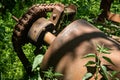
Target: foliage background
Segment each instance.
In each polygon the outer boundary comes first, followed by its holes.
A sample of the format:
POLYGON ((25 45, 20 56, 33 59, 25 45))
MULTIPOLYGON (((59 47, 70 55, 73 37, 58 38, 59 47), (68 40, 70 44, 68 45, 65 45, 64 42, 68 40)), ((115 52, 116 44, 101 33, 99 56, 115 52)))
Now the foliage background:
MULTIPOLYGON (((100 0, 50 0, 52 1, 48 0, 1 0, 0 5, 0 79, 3 80, 14 80, 18 79, 25 80, 29 78, 26 74, 26 73, 22 65, 15 52, 14 51, 11 40, 12 32, 14 27, 16 23, 12 18, 13 15, 17 17, 18 18, 24 14, 28 9, 28 8, 34 4, 49 3, 58 3, 60 2, 66 5, 70 4, 74 4, 76 5, 78 9, 76 17, 76 19, 84 19, 88 21, 109 35, 113 35, 120 36, 120 28, 116 28, 116 23, 114 23, 110 21, 106 21, 105 25, 101 24, 98 24, 94 23, 95 18, 99 15, 101 11, 99 10, 100 0)), ((25 53, 31 62, 32 63, 35 56, 33 54, 34 46, 30 45, 32 44, 27 44, 27 45, 23 47, 25 53)), ((114 3, 112 5, 111 11, 115 13, 119 13, 120 15, 120 0, 114 0, 114 3)), ((120 27, 120 24, 117 24, 117 27, 120 27)))

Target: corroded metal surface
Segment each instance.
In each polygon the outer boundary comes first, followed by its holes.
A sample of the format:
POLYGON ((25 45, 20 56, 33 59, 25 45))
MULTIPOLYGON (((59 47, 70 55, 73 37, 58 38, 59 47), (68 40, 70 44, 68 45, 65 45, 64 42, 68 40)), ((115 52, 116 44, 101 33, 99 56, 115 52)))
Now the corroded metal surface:
POLYGON ((48 19, 42 18, 40 18, 36 21, 35 21, 28 32, 28 36, 33 44, 39 47, 40 45, 41 47, 41 43, 42 44, 44 40, 43 39, 46 32, 46 31, 51 32, 53 31, 54 27, 54 26, 52 22, 47 20, 48 19))
POLYGON ((28 11, 28 12, 23 15, 19 20, 14 17, 17 22, 18 22, 15 27, 13 33, 12 39, 14 48, 17 53, 17 54, 20 59, 26 70, 29 75, 33 75, 33 73, 31 71, 31 65, 27 58, 26 57, 22 49, 22 46, 27 43, 30 42, 36 46, 38 48, 40 48, 43 43, 46 42, 49 44, 51 44, 50 47, 46 53, 42 64, 41 69, 42 71, 46 70, 50 67, 53 67, 55 71, 59 72, 65 75, 63 76, 65 77, 61 77, 65 80, 69 79, 70 80, 81 80, 81 79, 86 72, 87 70, 84 66, 85 63, 90 60, 95 60, 93 59, 82 59, 83 56, 91 52, 93 53, 96 52, 96 43, 103 44, 108 47, 114 49, 110 51, 112 54, 109 56, 108 54, 107 56, 111 58, 116 65, 117 66, 114 66, 105 62, 104 60, 101 60, 103 63, 109 65, 108 67, 113 70, 119 70, 120 68, 119 59, 114 57, 120 56, 119 55, 120 51, 120 44, 109 38, 103 33, 101 32, 90 24, 85 21, 81 20, 78 20, 72 23, 66 28, 56 37, 51 33, 53 30, 58 30, 57 28, 59 27, 62 21, 61 21, 62 19, 64 23, 65 20, 73 20, 74 16, 76 12, 76 7, 73 5, 71 5, 67 7, 62 4, 39 4, 32 6, 28 11), (49 19, 45 19, 47 18, 47 12, 52 12, 49 19), (113 53, 114 53, 116 55, 118 56, 114 56, 113 53), (71 73, 73 74, 68 74, 71 73))
POLYGON ((46 15, 46 11, 52 11, 56 4, 48 4, 50 5, 43 4, 41 5, 37 4, 39 5, 34 5, 28 10, 29 11, 25 13, 19 20, 17 24, 14 29, 12 39, 13 44, 14 48, 17 53, 18 56, 22 63, 25 68, 26 72, 27 70, 28 75, 33 75, 33 73, 31 71, 32 67, 31 69, 31 65, 30 63, 26 57, 22 49, 22 45, 23 45, 29 41, 27 37, 27 34, 29 29, 36 20, 41 17, 45 17, 46 15))
MULTIPOLYGON (((62 4, 36 4, 38 5, 34 5, 30 8, 29 9, 20 19, 16 19, 14 16, 13 18, 18 22, 15 27, 13 31, 12 39, 13 45, 14 48, 17 53, 17 54, 25 68, 28 74, 29 75, 33 75, 31 71, 31 65, 27 58, 26 57, 22 49, 22 46, 32 40, 30 38, 30 34, 28 38, 28 34, 29 30, 33 24, 36 20, 42 17, 46 18, 47 16, 47 12, 53 12, 52 15, 53 13, 52 18, 51 16, 49 20, 53 23, 49 23, 53 26, 52 24, 54 24, 54 27, 58 27, 56 26, 60 24, 59 20, 60 22, 61 17, 64 18, 62 15, 63 15, 64 12, 65 14, 64 10, 67 10, 68 17, 69 16, 71 15, 68 15, 72 13, 72 16, 74 16, 76 12, 76 9, 74 5, 71 9, 71 11, 67 8, 71 8, 69 6, 67 7, 62 4)), ((46 27, 48 26, 43 26, 46 27)), ((33 43, 35 43, 34 41, 33 43)))
MULTIPOLYGON (((69 25, 60 33, 59 34, 50 46, 44 56, 43 60, 41 64, 41 74, 42 78, 44 74, 43 71, 45 71, 49 69, 49 67, 53 67, 53 69, 54 71, 62 73, 63 75, 64 76, 60 77, 60 80, 82 80, 83 77, 87 71, 89 71, 93 73, 95 73, 95 68, 94 66, 89 68, 86 68, 85 65, 89 60, 95 61, 95 59, 93 58, 83 58, 83 56, 89 53, 95 53, 97 52, 96 48, 97 49, 96 45, 98 44, 100 45, 104 45, 104 47, 110 48, 110 53, 112 54, 100 54, 100 56, 104 56, 103 55, 108 57, 112 60, 115 65, 115 66, 107 62, 101 58, 101 63, 107 67, 109 71, 110 70, 113 70, 120 71, 120 44, 108 37, 107 36, 92 25, 87 22, 83 20, 76 20, 69 25)), ((103 77, 99 74, 98 79, 99 80, 103 77)), ((95 80, 93 76, 90 80, 95 80)))

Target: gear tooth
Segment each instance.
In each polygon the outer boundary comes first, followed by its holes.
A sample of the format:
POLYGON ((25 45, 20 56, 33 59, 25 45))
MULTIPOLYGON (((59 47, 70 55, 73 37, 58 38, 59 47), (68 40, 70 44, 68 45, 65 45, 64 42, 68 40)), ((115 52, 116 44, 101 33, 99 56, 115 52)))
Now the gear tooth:
POLYGON ((41 6, 39 5, 41 4, 36 4, 37 7, 41 6))
POLYGON ((53 3, 52 3, 48 6, 53 6, 53 3))
POLYGON ((28 13, 25 15, 27 19, 27 22, 31 17, 28 13))
POLYGON ((27 21, 28 21, 28 17, 24 17, 24 20, 27 21))
POLYGON ((23 17, 26 22, 28 19, 27 15, 26 17, 27 14, 27 12, 23 17))
POLYGON ((41 6, 46 6, 46 4, 42 4, 41 6))
MULTIPOLYGON (((13 33, 12 40, 15 51, 18 53, 18 48, 19 50, 20 48, 19 52, 21 50, 22 52, 22 49, 20 49, 24 44, 27 43, 27 31, 31 26, 31 24, 36 20, 31 20, 35 18, 37 19, 41 17, 45 16, 45 11, 49 12, 53 10, 53 8, 57 5, 55 4, 36 4, 38 5, 34 5, 28 9, 28 11, 19 19, 18 23, 15 27, 13 31, 13 33)), ((22 55, 24 54, 23 52, 22 55)))
MULTIPOLYGON (((23 30, 25 30, 28 25, 29 27, 29 23, 31 19, 36 15, 33 14, 41 14, 42 15, 41 11, 42 12, 48 11, 46 12, 51 11, 52 11, 52 9, 57 5, 55 4, 51 3, 53 4, 38 4, 34 5, 28 9, 30 10, 26 11, 28 12, 26 13, 19 19, 18 23, 15 27, 13 33, 15 34, 12 36, 17 36, 21 37, 19 36, 23 37, 21 36, 25 34, 22 33, 26 32, 23 30), (25 26, 26 26, 26 27, 25 28, 25 26)), ((43 16, 44 16, 44 15, 43 14, 43 16)))
POLYGON ((26 13, 31 16, 34 14, 30 11, 30 10, 26 13))
POLYGON ((44 4, 41 5, 44 6, 44 4))
POLYGON ((19 30, 14 30, 15 35, 18 37, 20 37, 21 36, 21 32, 17 31, 19 30))
POLYGON ((32 9, 31 8, 28 12, 28 14, 32 16, 34 14, 34 10, 32 9))
POLYGON ((33 6, 29 8, 29 11, 32 7, 33 8, 37 5, 33 5, 33 6))
POLYGON ((21 33, 19 32, 17 32, 17 36, 20 37, 21 35, 21 33))
MULTIPOLYGON (((19 19, 18 23, 15 27, 13 33, 13 37, 14 35, 15 39, 19 38, 19 39, 23 37, 25 32, 26 31, 23 31, 27 29, 25 28, 29 26, 29 22, 32 22, 30 20, 35 16, 37 16, 34 14, 41 14, 42 15, 41 11, 42 12, 48 11, 46 12, 51 11, 52 11, 52 10, 55 6, 57 4, 37 4, 35 5, 34 5, 28 9, 30 10, 26 11, 28 12, 26 13, 19 19)), ((44 15, 43 14, 43 16, 44 16, 44 15)), ((26 35, 26 34, 25 33, 25 35, 26 35)))
POLYGON ((21 32, 22 30, 23 32, 24 28, 22 25, 18 24, 18 28, 19 28, 21 32))
POLYGON ((24 19, 25 18, 21 19, 21 23, 26 24, 28 22, 24 19))

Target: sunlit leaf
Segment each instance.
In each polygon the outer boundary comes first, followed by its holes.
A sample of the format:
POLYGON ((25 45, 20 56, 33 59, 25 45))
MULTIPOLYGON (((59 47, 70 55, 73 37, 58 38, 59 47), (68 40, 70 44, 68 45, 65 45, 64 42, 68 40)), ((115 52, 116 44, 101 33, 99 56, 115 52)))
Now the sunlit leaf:
POLYGON ((106 54, 110 54, 109 50, 111 49, 104 47, 104 45, 100 46, 102 45, 97 44, 97 50, 98 52, 106 54))
POLYGON ((53 68, 54 67, 50 67, 47 71, 43 71, 44 75, 44 77, 49 78, 53 78, 54 77, 53 68))
POLYGON ((110 54, 110 52, 106 50, 103 50, 102 53, 106 54, 110 54))
POLYGON ((101 72, 105 79, 105 80, 109 80, 107 72, 107 68, 106 67, 102 65, 101 67, 100 65, 100 67, 102 71, 101 72))
MULTIPOLYGON (((118 71, 110 71, 112 72, 108 72, 108 73, 111 78, 115 78, 117 73, 118 75, 120 72, 118 71)), ((116 79, 118 78, 114 79, 114 80, 118 80, 116 79)))
POLYGON ((55 77, 59 77, 64 75, 63 74, 56 72, 54 74, 55 77))
POLYGON ((93 61, 88 61, 85 65, 85 66, 89 66, 97 63, 93 61))
POLYGON ((90 78, 90 76, 91 78, 93 74, 91 73, 86 73, 82 80, 86 80, 90 78))
POLYGON ((43 58, 43 55, 37 55, 34 60, 33 63, 32 67, 32 71, 40 64, 43 58))
POLYGON ((110 54, 109 50, 111 49, 104 47, 103 48, 102 53, 106 54, 110 54))
POLYGON ((93 53, 90 53, 86 55, 82 58, 84 58, 95 57, 97 56, 93 53))
POLYGON ((103 59, 112 64, 115 65, 111 60, 111 59, 105 56, 103 56, 103 59))

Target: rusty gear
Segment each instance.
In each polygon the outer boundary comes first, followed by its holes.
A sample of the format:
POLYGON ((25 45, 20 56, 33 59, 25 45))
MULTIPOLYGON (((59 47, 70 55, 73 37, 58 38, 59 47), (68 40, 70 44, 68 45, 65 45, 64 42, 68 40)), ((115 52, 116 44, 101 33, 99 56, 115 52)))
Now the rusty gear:
POLYGON ((33 5, 27 12, 27 13, 24 14, 19 20, 17 24, 14 29, 12 39, 13 44, 14 48, 17 53, 18 56, 22 62, 26 70, 29 75, 33 75, 31 72, 31 67, 30 63, 27 58, 26 59, 24 52, 23 54, 22 45, 23 45, 28 42, 28 39, 26 38, 28 30, 29 30, 31 26, 38 18, 42 17, 46 17, 46 12, 48 12, 52 11, 55 6, 58 5, 63 5, 61 4, 40 4, 42 5, 38 4, 37 5, 33 5))
MULTIPOLYGON (((24 44, 29 42, 29 38, 26 36, 28 36, 27 34, 30 28, 34 22, 38 19, 42 17, 46 17, 47 13, 48 12, 52 12, 55 7, 60 6, 63 8, 63 12, 65 7, 63 4, 37 4, 35 5, 34 5, 30 8, 29 9, 18 21, 18 22, 15 27, 13 31, 12 39, 13 45, 14 48, 17 54, 26 70, 29 75, 33 75, 33 73, 31 71, 31 65, 27 58, 26 57, 22 49, 22 47, 24 44)), ((59 18, 63 17, 61 16, 59 16, 63 14, 59 14, 58 20, 56 20, 56 22, 53 21, 54 26, 58 25, 60 23, 56 23, 59 22, 59 18)), ((73 12, 67 12, 70 13, 70 18, 71 16, 72 18, 71 13, 74 14, 74 10, 73 12)), ((69 7, 75 9, 75 13, 76 11, 77 10, 73 7, 71 6, 69 7)), ((54 19, 54 15, 52 15, 53 17, 54 19)))
POLYGON ((44 4, 40 4, 42 5, 36 4, 38 5, 33 5, 28 11, 28 12, 23 15, 22 18, 19 19, 18 23, 15 27, 13 33, 13 40, 14 38, 13 42, 14 44, 14 40, 15 41, 19 42, 20 45, 24 45, 25 42, 27 42, 27 40, 25 40, 26 38, 27 33, 25 32, 29 32, 28 31, 31 26, 37 19, 41 17, 45 17, 46 16, 46 12, 48 12, 52 11, 55 6, 59 4, 48 4, 50 5, 44 4))

